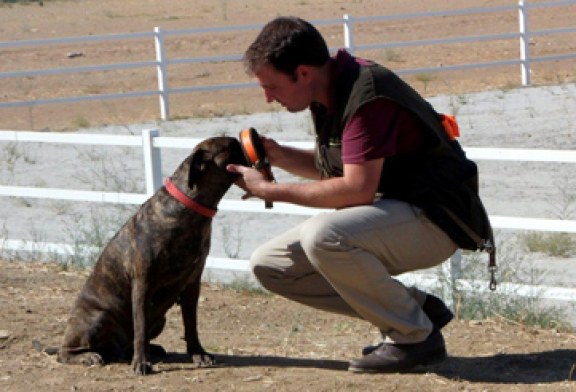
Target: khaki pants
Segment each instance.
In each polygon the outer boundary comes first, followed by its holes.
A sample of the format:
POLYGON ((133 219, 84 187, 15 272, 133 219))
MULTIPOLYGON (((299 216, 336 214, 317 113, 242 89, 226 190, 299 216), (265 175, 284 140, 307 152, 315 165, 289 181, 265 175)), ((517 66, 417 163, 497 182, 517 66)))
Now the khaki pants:
POLYGON ((439 228, 429 220, 419 208, 397 200, 384 199, 367 206, 356 206, 314 216, 292 229, 260 246, 252 255, 251 264, 254 274, 264 287, 274 293, 315 308, 364 319, 378 327, 387 340, 396 343, 415 343, 425 340, 432 330, 432 324, 421 309, 427 294, 415 288, 408 288, 391 277, 405 272, 435 266, 448 259, 457 249, 456 244, 439 228))

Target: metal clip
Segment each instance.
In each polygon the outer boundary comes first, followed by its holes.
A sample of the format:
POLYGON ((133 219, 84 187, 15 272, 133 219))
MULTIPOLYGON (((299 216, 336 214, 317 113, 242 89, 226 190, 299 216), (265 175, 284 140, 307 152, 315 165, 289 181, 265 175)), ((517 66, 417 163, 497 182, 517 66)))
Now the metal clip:
POLYGON ((495 266, 490 266, 489 268, 490 276, 490 280, 489 287, 491 291, 495 291, 496 289, 497 284, 495 276, 495 271, 496 273, 497 267, 495 266))
POLYGON ((483 240, 483 243, 481 249, 484 250, 489 253, 493 253, 495 250, 495 248, 490 239, 486 240, 483 240))
POLYGON ((495 247, 492 246, 489 251, 489 262, 488 269, 490 273, 490 282, 489 287, 491 291, 495 291, 496 289, 496 281, 495 274, 497 269, 496 262, 496 254, 495 256, 496 251, 495 247))

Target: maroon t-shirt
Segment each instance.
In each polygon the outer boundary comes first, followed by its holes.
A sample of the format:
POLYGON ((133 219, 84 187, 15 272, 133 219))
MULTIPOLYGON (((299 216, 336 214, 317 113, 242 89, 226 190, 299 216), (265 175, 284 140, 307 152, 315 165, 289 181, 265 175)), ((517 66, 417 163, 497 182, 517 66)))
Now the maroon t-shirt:
MULTIPOLYGON (((384 98, 378 98, 361 106, 351 118, 343 131, 342 140, 342 162, 345 164, 360 163, 384 157, 385 158, 395 155, 414 151, 423 145, 425 138, 424 129, 415 115, 395 102, 384 98)), ((344 73, 355 71, 359 65, 368 64, 367 60, 352 57, 346 50, 339 50, 334 58, 333 67, 333 84, 344 73)))
POLYGON ((362 105, 351 118, 343 131, 342 142, 342 162, 346 164, 361 163, 382 157, 386 158, 395 155, 415 151, 421 147, 424 142, 424 131, 421 124, 413 114, 393 101, 383 98, 379 98, 362 105))

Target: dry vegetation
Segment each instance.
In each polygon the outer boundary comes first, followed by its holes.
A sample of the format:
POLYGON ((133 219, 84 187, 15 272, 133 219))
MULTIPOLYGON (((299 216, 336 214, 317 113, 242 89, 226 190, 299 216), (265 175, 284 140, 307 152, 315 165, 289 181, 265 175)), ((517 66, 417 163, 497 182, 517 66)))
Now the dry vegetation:
MULTIPOLYGON (((383 5, 379 0, 252 1, 172 1, 168 2, 128 0, 120 2, 111 0, 89 1, 53 0, 38 4, 0 4, 0 30, 3 41, 86 36, 135 32, 152 32, 156 26, 168 31, 205 27, 259 25, 280 14, 294 14, 312 20, 341 18, 343 14, 361 16, 409 13, 475 7, 496 7, 510 4, 510 0, 471 1, 457 0, 449 3, 390 0, 383 5)), ((45 130, 63 130, 109 123, 122 124, 157 120, 159 116, 158 97, 43 105, 21 108, 0 109, 0 129, 45 130)), ((153 66, 123 70, 0 79, 3 102, 39 100, 54 97, 67 97, 157 90, 156 71, 153 66)), ((44 46, 8 47, 3 50, 0 72, 148 61, 154 60, 153 37, 140 39, 100 41, 44 46)), ((480 35, 491 33, 513 33, 518 31, 517 13, 513 11, 458 16, 405 19, 359 24, 355 26, 355 43, 362 44, 480 35)), ((435 66, 519 59, 518 39, 507 40, 371 50, 357 54, 379 61, 396 70, 435 66)), ((508 89, 520 85, 519 65, 490 68, 409 75, 407 79, 425 95, 451 94, 488 89, 508 89)), ((256 87, 216 92, 171 95, 172 118, 223 116, 279 109, 267 106, 256 87)), ((256 30, 167 36, 166 41, 168 59, 241 54, 256 34, 256 30)), ((175 89, 186 87, 250 81, 239 62, 213 62, 169 66, 168 87, 175 89)), ((536 84, 552 84, 576 80, 575 61, 533 63, 532 81, 536 84)), ((572 26, 576 6, 532 10, 530 17, 530 26, 533 30, 572 26)), ((530 42, 531 54, 537 56, 576 52, 576 34, 534 36, 530 42)), ((342 27, 337 25, 319 25, 332 48, 343 46, 342 27)))

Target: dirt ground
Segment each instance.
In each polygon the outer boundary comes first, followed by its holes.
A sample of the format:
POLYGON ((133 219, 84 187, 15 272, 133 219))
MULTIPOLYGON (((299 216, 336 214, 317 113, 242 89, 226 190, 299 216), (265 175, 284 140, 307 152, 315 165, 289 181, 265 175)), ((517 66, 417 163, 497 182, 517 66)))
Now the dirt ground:
POLYGON ((450 357, 444 363, 405 374, 371 375, 354 374, 347 371, 347 362, 358 355, 361 348, 377 339, 376 331, 364 322, 310 309, 275 296, 204 285, 199 306, 199 334, 205 348, 216 355, 220 365, 210 368, 196 368, 186 357, 180 315, 176 306, 169 312, 167 326, 156 342, 163 345, 169 353, 168 357, 154 363, 155 374, 143 377, 133 376, 128 363, 86 368, 82 366, 62 365, 39 349, 60 344, 68 312, 88 272, 84 270, 65 270, 54 264, 0 262, 0 390, 12 392, 47 391, 185 391, 333 391, 356 390, 414 391, 560 391, 576 390, 576 335, 548 330, 534 330, 518 325, 508 325, 495 320, 481 321, 453 321, 444 330, 450 357))
MULTIPOLYGON (((64 0, 45 0, 43 7, 34 2, 27 4, 0 4, 0 41, 27 40, 152 31, 156 26, 168 31, 207 27, 260 25, 279 15, 297 15, 313 21, 340 18, 345 14, 355 17, 427 12, 465 8, 511 6, 511 0, 456 0, 452 1, 376 0, 220 0, 216 1, 186 0, 157 1, 151 0, 102 0, 98 1, 64 0)), ((151 97, 0 109, 0 129, 33 130, 69 130, 81 127, 153 121, 159 119, 158 97, 151 97)), ((124 92, 152 91, 158 89, 154 66, 122 70, 17 78, 0 78, 0 100, 6 102, 28 101, 56 97, 69 97, 124 92)), ((48 46, 5 47, 0 54, 0 72, 97 65, 154 60, 154 44, 151 38, 103 41, 48 46)), ((359 24, 354 26, 355 44, 382 43, 518 32, 518 13, 513 10, 469 15, 404 19, 359 24)), ((517 39, 383 49, 358 52, 357 55, 373 59, 397 71, 423 67, 519 59, 519 44, 517 39)), ((429 96, 493 89, 507 89, 521 85, 518 64, 480 69, 417 74, 405 77, 423 94, 429 96)), ((171 94, 170 99, 172 119, 221 116, 281 109, 275 105, 267 106, 257 87, 215 92, 171 94)), ((241 54, 257 34, 257 29, 233 32, 166 36, 167 59, 241 54)), ((251 81, 238 61, 170 65, 168 87, 174 89, 186 87, 251 81)), ((536 62, 532 64, 532 84, 555 84, 576 80, 576 59, 556 62, 536 62)), ((576 5, 531 10, 528 24, 532 30, 573 27, 576 5)), ((576 33, 532 36, 529 48, 533 56, 574 53, 576 49, 576 33)), ((343 47, 342 26, 318 24, 331 48, 343 47)))
MULTIPOLYGON (((346 372, 348 360, 358 356, 362 347, 377 340, 377 332, 365 322, 316 311, 274 296, 225 289, 205 284, 200 305, 200 337, 206 349, 216 354, 222 365, 212 368, 195 368, 186 357, 178 308, 170 310, 167 326, 157 341, 166 348, 170 356, 154 364, 155 374, 144 377, 132 376, 129 364, 115 364, 99 367, 63 366, 40 349, 60 344, 68 313, 88 271, 64 270, 54 264, 0 262, 0 390, 13 392, 46 391, 115 391, 146 390, 173 391, 335 391, 344 390, 429 391, 553 391, 576 390, 576 334, 537 330, 495 321, 454 321, 444 329, 450 358, 442 364, 408 374, 360 375, 346 372)), ((214 26, 261 24, 280 14, 295 14, 311 20, 337 18, 346 13, 359 16, 507 5, 509 0, 408 1, 404 0, 271 0, 223 1, 177 0, 163 1, 145 0, 100 1, 46 0, 43 5, 0 4, 0 41, 151 31, 156 25, 169 30, 214 26)), ((120 124, 158 120, 157 98, 40 106, 24 109, 0 109, 0 129, 35 130, 67 130, 89 125, 120 124)), ((126 71, 0 80, 0 98, 3 102, 92 94, 156 89, 154 69, 136 69, 126 71)), ((0 72, 149 60, 153 58, 153 43, 147 40, 34 48, 7 48, 0 53, 0 72), (82 56, 68 58, 67 53, 80 52, 82 56)), ((398 21, 358 27, 358 43, 381 42, 459 35, 517 31, 516 13, 504 15, 484 14, 468 17, 398 21)), ((360 53, 397 69, 492 60, 517 57, 517 42, 501 42, 485 44, 464 44, 360 53)), ((518 66, 407 77, 426 96, 518 86, 520 77, 518 66)), ((172 98, 173 117, 209 117, 278 109, 266 107, 257 88, 220 93, 180 94, 172 98)), ((167 40, 171 58, 241 53, 256 33, 252 32, 175 37, 167 40)), ((249 81, 238 62, 174 66, 169 84, 172 88, 187 86, 249 81)), ((576 80, 574 61, 534 64, 533 83, 550 84, 576 80)), ((541 9, 530 19, 531 29, 573 26, 574 7, 541 9)), ((576 39, 567 34, 564 38, 537 37, 530 43, 534 56, 575 51, 576 39)), ((342 46, 340 27, 322 28, 331 46, 342 46)))

